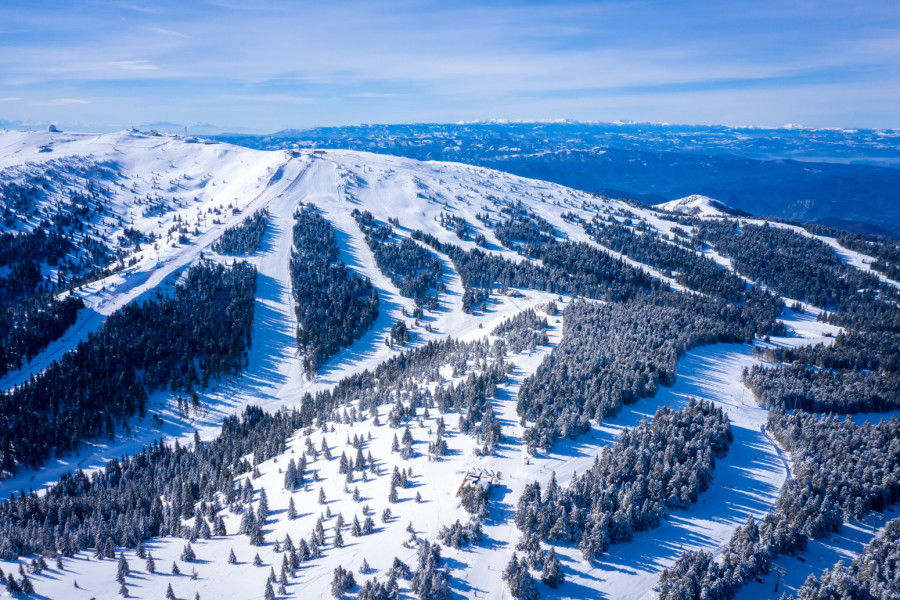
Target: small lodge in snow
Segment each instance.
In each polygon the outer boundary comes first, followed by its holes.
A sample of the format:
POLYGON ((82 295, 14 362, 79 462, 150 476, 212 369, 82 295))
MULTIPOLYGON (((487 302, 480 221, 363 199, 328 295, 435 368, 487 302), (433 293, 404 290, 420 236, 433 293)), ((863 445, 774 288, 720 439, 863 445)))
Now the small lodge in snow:
POLYGON ((458 489, 456 496, 460 497, 467 486, 473 490, 482 489, 488 494, 494 485, 498 484, 501 478, 501 472, 476 467, 467 471, 461 484, 458 489))

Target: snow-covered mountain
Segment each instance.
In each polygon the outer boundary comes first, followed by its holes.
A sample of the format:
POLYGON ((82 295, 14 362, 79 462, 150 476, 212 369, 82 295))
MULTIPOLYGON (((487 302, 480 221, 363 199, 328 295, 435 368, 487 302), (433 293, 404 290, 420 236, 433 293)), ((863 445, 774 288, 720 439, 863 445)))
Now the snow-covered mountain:
POLYGON ((713 216, 749 216, 749 215, 731 208, 719 201, 702 195, 695 194, 682 198, 661 203, 654 205, 656 208, 664 211, 683 214, 689 216, 698 216, 702 217, 713 216))
POLYGON ((900 186, 898 131, 834 130, 669 125, 644 123, 514 122, 483 122, 479 123, 367 125, 287 130, 267 135, 221 135, 216 139, 260 149, 299 148, 341 148, 375 152, 419 159, 462 162, 558 183, 569 187, 653 204, 699 193, 718 199, 731 207, 754 215, 813 223, 869 234, 897 237, 900 218, 897 190, 900 186))
MULTIPOLYGON (((65 256, 38 260, 42 285, 57 299, 71 294, 85 303, 72 324, 4 375, 0 383, 12 399, 52 373, 63 357, 87 353, 105 334, 125 307, 162 305, 171 324, 197 265, 251 264, 257 273, 246 340, 222 362, 232 367, 201 382, 214 351, 200 350, 159 385, 151 385, 154 363, 132 375, 149 392, 142 410, 103 408, 113 415, 67 453, 46 449, 48 457, 29 464, 21 447, 3 446, 10 463, 0 493, 42 490, 15 519, 0 509, 0 568, 18 581, 36 556, 15 546, 25 522, 68 493, 67 507, 34 522, 29 548, 43 548, 47 568, 35 562, 27 577, 40 598, 163 598, 170 587, 177 598, 329 597, 349 570, 357 582, 345 591, 364 597, 509 597, 511 588, 501 577, 515 552, 524 565, 537 554, 522 544, 534 513, 515 515, 538 485, 551 498, 587 472, 601 473, 604 451, 625 446, 643 420, 693 406, 689 398, 705 399, 726 418, 734 439, 728 447, 705 451, 709 482, 674 481, 662 498, 628 510, 650 516, 597 553, 585 549, 600 514, 560 503, 539 545, 554 549, 566 581, 557 587, 536 583, 543 597, 654 598, 661 573, 689 549, 720 553, 738 526, 771 512, 796 471, 791 454, 766 429, 770 410, 745 385, 744 370, 770 362, 777 350, 827 345, 854 324, 817 318, 827 306, 816 306, 821 288, 782 287, 765 271, 745 269, 738 237, 750 232, 825 253, 809 259, 836 281, 847 276, 888 296, 898 283, 871 255, 805 230, 743 217, 740 232, 722 229, 727 206, 697 195, 652 208, 465 164, 422 161, 347 150, 263 151, 183 137, 129 131, 111 135, 0 132, 0 200, 5 231, 19 237, 46 227, 69 239, 65 256), (89 500, 157 466, 159 440, 178 449, 145 485, 161 490, 175 480, 178 494, 159 492, 141 511, 94 513, 89 500), (359 316, 342 323, 342 340, 318 344, 312 332, 357 309, 359 316), (76 468, 95 473, 95 488, 75 483, 65 492, 48 487, 76 468), (317 260, 304 246, 334 253, 319 271, 304 268, 317 260), (493 482, 484 506, 466 482, 493 482), (363 583, 370 578, 388 586, 387 595, 363 583), (313 349, 321 349, 321 366, 309 368, 313 349), (674 220, 672 212, 698 218, 690 225, 674 220), (73 532, 93 522, 94 537, 73 532), (441 541, 439 565, 429 544, 441 541), (54 527, 76 509, 78 520, 54 527)), ((811 572, 853 555, 816 542, 780 585, 796 591, 811 572)), ((160 344, 178 353, 195 330, 163 331, 160 344)), ((865 544, 875 533, 848 513, 850 537, 865 544)), ((218 296, 209 294, 193 312, 215 320, 218 296)), ((44 413, 57 422, 66 410, 55 406, 44 413)), ((18 435, 9 403, 6 428, 18 435)), ((521 568, 540 578, 539 563, 521 568)), ((875 410, 897 409, 890 397, 875 410)), ((131 500, 148 492, 131 488, 131 500)))

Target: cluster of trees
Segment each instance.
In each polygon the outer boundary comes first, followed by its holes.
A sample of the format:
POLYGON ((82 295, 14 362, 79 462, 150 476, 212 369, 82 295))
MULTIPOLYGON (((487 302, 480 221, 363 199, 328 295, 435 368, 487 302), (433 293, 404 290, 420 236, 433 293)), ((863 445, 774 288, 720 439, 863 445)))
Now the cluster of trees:
MULTIPOLYGON (((415 417, 419 409, 466 412, 466 423, 477 431, 488 404, 486 399, 494 395, 498 383, 505 380, 513 366, 503 360, 511 339, 522 336, 515 327, 499 334, 497 340, 492 343, 485 339, 465 343, 452 338, 436 341, 430 341, 419 347, 396 354, 375 368, 343 379, 330 389, 304 395, 300 402, 300 412, 305 422, 320 424, 336 420, 343 420, 342 408, 345 414, 353 401, 357 405, 349 409, 350 419, 361 419, 367 411, 374 418, 375 409, 386 404, 394 405, 388 416, 390 425, 398 427, 415 417), (440 369, 450 365, 453 377, 465 377, 455 384, 443 385, 444 378, 440 369), (433 393, 427 382, 437 382, 433 393)), ((514 318, 513 323, 528 321, 528 315, 514 318)))
POLYGON ((720 253, 731 258, 736 270, 754 280, 762 283, 786 297, 810 303, 829 310, 847 310, 855 303, 888 291, 875 276, 843 263, 829 245, 786 228, 769 225, 740 224, 734 220, 698 220, 695 231, 698 236, 712 244, 720 253))
POLYGON ((339 565, 339 566, 334 569, 331 587, 331 593, 334 598, 339 598, 343 597, 344 593, 356 586, 355 578, 352 572, 339 565))
POLYGON ((138 229, 125 226, 123 229, 119 242, 121 247, 132 246, 139 247, 142 243, 155 241, 156 236, 152 231, 146 234, 138 229))
POLYGON ((659 583, 661 600, 715 600, 732 598, 736 590, 746 583, 771 570, 773 560, 781 555, 795 555, 806 550, 809 539, 821 538, 837 530, 850 518, 861 518, 870 510, 881 510, 900 499, 900 420, 896 417, 875 425, 858 426, 850 419, 842 420, 834 416, 818 416, 800 411, 790 415, 774 409, 769 416, 768 429, 794 458, 795 476, 784 485, 774 512, 767 514, 760 524, 751 519, 734 533, 718 561, 708 552, 685 552, 671 568, 664 570, 659 583))
POLYGON ((847 568, 842 561, 817 576, 811 574, 804 584, 790 600, 825 600, 829 599, 866 600, 884 600, 900 597, 900 579, 897 574, 900 563, 900 519, 893 519, 847 568))
MULTIPOLYGON (((422 600, 449 600, 453 595, 449 584, 450 576, 447 569, 439 569, 442 561, 440 544, 417 538, 412 534, 412 542, 418 544, 416 569, 412 570, 407 564, 395 557, 392 566, 387 570, 388 580, 383 583, 373 578, 364 583, 357 595, 358 600, 398 600, 401 596, 397 580, 402 579, 409 580, 411 588, 416 597, 422 600)), ((351 589, 352 585, 338 593, 333 586, 332 593, 337 599, 345 591, 351 589)), ((338 571, 335 570, 335 581, 338 577, 338 571)))
MULTIPOLYGON (((824 264, 831 269, 824 277, 827 282, 836 277, 846 281, 835 311, 817 318, 845 328, 830 345, 821 344, 807 347, 766 349, 759 351, 766 359, 780 363, 784 368, 771 370, 755 366, 744 378, 764 404, 788 409, 797 408, 813 411, 833 411, 843 413, 889 410, 898 407, 898 387, 900 383, 900 308, 891 298, 890 288, 885 286, 876 289, 860 287, 872 284, 874 277, 865 274, 862 281, 859 271, 833 261, 824 264)), ((819 276, 825 268, 811 263, 806 271, 810 277, 819 276)), ((822 246, 819 250, 833 254, 830 247, 812 239, 812 244, 822 246)), ((787 231, 787 238, 809 239, 792 231, 787 231)), ((767 235, 776 228, 755 227, 767 235)), ((817 284, 813 283, 807 292, 813 292, 817 284)))
POLYGON ((225 418, 220 436, 206 444, 195 443, 193 448, 155 443, 132 456, 111 461, 104 469, 88 475, 80 471, 64 474, 57 483, 40 496, 35 493, 14 495, 0 505, 0 557, 9 560, 22 555, 57 553, 66 557, 86 548, 94 548, 98 556, 114 558, 117 545, 136 549, 142 540, 157 536, 205 537, 204 532, 224 536, 224 523, 220 514, 223 505, 252 499, 253 489, 235 483, 235 477, 252 470, 254 465, 286 451, 286 439, 304 424, 298 413, 285 411, 270 415, 255 407, 248 407, 241 417, 231 416, 225 418), (185 527, 181 520, 196 516, 193 527, 185 527), (252 464, 245 458, 252 454, 252 464))
POLYGON ((744 373, 744 382, 763 406, 788 410, 799 409, 811 412, 832 412, 836 413, 881 412, 900 408, 900 378, 896 372, 877 372, 861 373, 856 371, 817 369, 801 363, 778 368, 755 365, 744 373))
POLYGON ((411 335, 404 320, 400 319, 393 325, 385 340, 387 346, 393 348, 394 344, 405 346, 409 343, 411 335))
POLYGON ((0 585, 4 586, 11 597, 18 597, 23 594, 30 595, 36 592, 32 582, 24 571, 20 565, 20 579, 16 579, 15 574, 11 572, 7 577, 0 568, 0 585))
POLYGON ((900 279, 900 242, 876 236, 867 235, 859 233, 851 233, 843 230, 816 224, 803 224, 804 228, 816 235, 834 237, 840 245, 846 248, 874 257, 875 261, 870 264, 871 268, 881 272, 890 278, 896 280, 900 279))
POLYGON ((556 233, 552 225, 544 219, 532 213, 521 201, 517 201, 514 205, 502 207, 500 213, 508 216, 494 226, 494 233, 499 241, 506 247, 528 257, 539 258, 544 252, 545 246, 557 243, 556 233))
POLYGON ((482 306, 492 290, 506 291, 511 288, 524 288, 617 301, 629 298, 639 291, 647 292, 661 289, 661 285, 648 274, 586 243, 561 242, 544 247, 538 264, 528 261, 515 262, 477 248, 466 251, 456 245, 443 243, 430 234, 416 231, 411 236, 433 247, 451 258, 464 286, 463 311, 470 313, 482 306))
POLYGON ((515 551, 500 577, 507 582, 511 597, 523 600, 538 600, 540 594, 530 570, 541 570, 540 580, 544 583, 554 589, 563 583, 565 578, 561 564, 553 547, 547 553, 540 548, 540 542, 533 536, 522 538, 517 546, 517 550, 523 550, 527 553, 521 561, 515 551))
POLYGON ((518 554, 514 553, 501 574, 501 578, 506 582, 512 597, 518 600, 538 600, 540 596, 538 588, 526 562, 518 560, 518 554))
POLYGON ((456 522, 449 527, 443 526, 438 533, 438 539, 446 545, 456 549, 480 542, 483 538, 483 531, 481 522, 478 518, 470 519, 464 526, 457 518, 456 522))
MULTIPOLYGON (((136 547, 142 540, 157 536, 204 536, 205 530, 219 536, 225 530, 219 512, 222 507, 253 500, 253 490, 248 478, 236 484, 237 476, 254 471, 254 465, 286 452, 286 439, 299 429, 334 422, 356 422, 382 404, 393 403, 389 420, 397 428, 430 410, 464 412, 469 434, 480 436, 489 451, 500 435, 488 401, 511 368, 503 359, 513 327, 492 343, 482 340, 465 343, 449 339, 397 354, 373 370, 346 378, 329 390, 303 396, 298 409, 270 414, 249 406, 241 417, 226 417, 220 435, 206 445, 196 441, 192 448, 154 444, 133 456, 110 462, 105 469, 89 475, 79 472, 67 474, 45 494, 16 495, 0 505, 0 557, 57 552, 66 556, 93 546, 103 557, 115 551, 115 546, 136 547), (470 375, 455 384, 435 388, 434 392, 410 383, 416 380, 443 381, 440 369, 449 364, 457 376, 470 375), (200 516, 192 527, 185 529, 180 520, 200 516)), ((286 487, 303 480, 302 462, 284 475, 286 487)), ((219 325, 236 320, 219 317, 212 320, 219 325)), ((211 292, 206 296, 226 299, 226 294, 211 292)), ((524 316, 515 318, 529 324, 532 318, 524 316)), ((240 264, 229 270, 253 268, 240 264)), ((440 419, 436 440, 442 436, 440 419)), ((248 524, 248 536, 255 529, 248 524)))
POLYGON ((239 225, 226 229, 218 240, 211 248, 216 252, 227 255, 242 256, 251 255, 259 250, 263 236, 265 232, 269 217, 268 208, 263 208, 246 217, 239 225))
POLYGON ((722 457, 734 439, 724 411, 709 402, 691 399, 687 407, 676 411, 666 407, 659 408, 652 421, 643 419, 635 429, 623 431, 615 446, 605 448, 590 470, 572 480, 567 488, 561 488, 553 476, 543 492, 538 481, 528 484, 518 501, 514 522, 526 536, 535 536, 541 540, 578 544, 585 560, 591 560, 603 554, 611 544, 630 541, 634 533, 655 528, 671 509, 684 508, 697 501, 700 493, 708 488, 712 480, 716 457, 722 457))
POLYGON ((293 250, 290 262, 290 272, 298 322, 297 345, 304 353, 304 370, 308 376, 313 376, 326 361, 344 347, 348 347, 370 329, 378 315, 379 303, 377 291, 368 278, 353 272, 339 259, 339 247, 332 227, 313 204, 306 204, 297 209, 293 231, 293 250))
POLYGON ((832 344, 819 344, 806 346, 767 348, 759 353, 767 361, 787 364, 798 364, 813 365, 821 369, 836 370, 894 372, 900 370, 900 338, 888 331, 874 331, 853 330, 839 333, 832 344))
POLYGON ((8 301, 9 292, 19 292, 21 297, 35 291, 48 291, 101 270, 115 257, 121 258, 122 252, 113 253, 110 247, 101 237, 92 223, 109 213, 110 188, 101 182, 117 177, 113 166, 84 159, 66 158, 45 163, 36 171, 33 164, 23 173, 16 167, 4 170, 0 187, 0 209, 5 226, 15 228, 24 223, 35 223, 34 227, 24 233, 0 233, 1 260, 17 277, 0 277, 0 301, 8 301), (43 262, 58 269, 58 280, 41 279, 39 267, 43 262))
POLYGON ((109 190, 93 181, 113 178, 114 172, 106 166, 72 159, 48 162, 39 172, 9 173, 9 181, 0 182, 0 208, 5 227, 16 228, 24 223, 35 222, 35 226, 25 231, 0 232, 0 294, 0 376, 21 366, 63 333, 73 323, 83 303, 75 297, 57 298, 57 292, 107 265, 113 255, 109 246, 98 237, 91 237, 91 221, 108 213, 106 202, 109 190), (44 274, 43 265, 57 269, 56 278, 44 274))
POLYGON ((585 231, 597 242, 638 262, 653 266, 690 289, 719 297, 729 302, 741 302, 747 289, 747 284, 739 277, 716 263, 710 258, 699 255, 694 251, 662 240, 652 231, 646 228, 643 233, 638 233, 639 226, 633 229, 619 223, 614 218, 606 221, 596 217, 590 223, 583 223, 585 231))
POLYGON ((367 244, 372 251, 379 269, 388 276, 397 287, 402 296, 414 299, 418 305, 433 309, 437 307, 438 292, 444 288, 441 282, 443 270, 440 260, 427 250, 408 238, 403 238, 398 242, 393 241, 394 233, 390 225, 379 223, 369 211, 353 210, 352 215, 363 232, 367 244))
POLYGON ((256 269, 245 262, 227 268, 221 265, 201 264, 187 271, 184 282, 176 287, 173 297, 158 296, 144 302, 131 304, 110 316, 101 329, 28 382, 0 395, 0 469, 13 472, 20 463, 34 467, 46 460, 54 449, 58 452, 77 450, 86 439, 103 434, 113 437, 117 428, 136 413, 144 416, 149 391, 167 386, 174 390, 192 390, 206 386, 211 378, 237 372, 243 366, 250 341, 256 285, 256 269))
POLYGON ((450 600, 452 594, 449 584, 450 576, 446 569, 439 569, 442 561, 440 544, 430 542, 426 538, 420 542, 417 552, 417 564, 410 581, 410 585, 412 590, 420 600, 450 600))
POLYGON ((540 265, 527 261, 516 263, 476 248, 467 252, 456 246, 442 243, 433 236, 417 231, 412 236, 448 255, 455 265, 465 289, 463 300, 463 310, 471 313, 485 302, 490 292, 497 289, 504 291, 510 288, 526 288, 582 296, 614 302, 623 302, 633 298, 653 298, 655 303, 681 305, 700 302, 705 305, 690 308, 721 320, 726 328, 741 330, 737 339, 748 339, 756 335, 776 335, 785 333, 784 325, 776 320, 783 309, 783 303, 772 295, 755 288, 747 290, 738 304, 730 304, 721 298, 703 299, 687 299, 668 289, 648 274, 586 243, 560 242, 541 247, 540 265))
POLYGON ((52 230, 48 227, 38 227, 27 233, 0 233, 0 267, 6 267, 8 273, 0 279, 0 304, 7 304, 28 296, 38 291, 45 291, 55 288, 57 282, 46 280, 41 273, 40 264, 45 263, 56 268, 67 254, 75 250, 75 246, 63 232, 52 230))
POLYGON ((516 550, 524 553, 521 561, 515 551, 501 574, 501 578, 506 581, 512 596, 519 599, 538 599, 540 594, 530 570, 541 571, 540 580, 545 584, 554 589, 560 586, 566 579, 559 559, 553 546, 549 551, 542 550, 540 541, 534 533, 522 537, 516 546, 516 550))
POLYGON ((549 340, 547 333, 548 324, 546 318, 539 317, 534 310, 529 308, 506 320, 494 328, 490 335, 503 338, 509 351, 515 354, 534 349, 548 344, 549 340))
POLYGON ((564 313, 563 338, 532 376, 525 380, 520 389, 517 410, 523 422, 531 421, 535 424, 524 432, 524 439, 532 452, 539 449, 549 450, 554 440, 563 437, 575 438, 589 430, 591 419, 598 421, 618 413, 622 406, 655 394, 660 385, 671 385, 674 381, 677 360, 692 347, 720 342, 743 341, 749 334, 741 325, 738 310, 698 296, 663 292, 620 303, 573 302, 564 313))
POLYGON ((10 304, 0 304, 0 377, 9 372, 21 368, 23 362, 29 361, 52 341, 58 338, 75 322, 79 310, 85 307, 82 298, 72 295, 68 295, 59 300, 51 293, 36 295, 10 304))
MULTIPOLYGON (((469 240, 472 235, 474 228, 462 217, 441 211, 439 218, 440 225, 449 231, 453 231, 460 240, 469 240)), ((476 241, 479 245, 484 245, 484 238, 483 234, 477 234, 476 241)))

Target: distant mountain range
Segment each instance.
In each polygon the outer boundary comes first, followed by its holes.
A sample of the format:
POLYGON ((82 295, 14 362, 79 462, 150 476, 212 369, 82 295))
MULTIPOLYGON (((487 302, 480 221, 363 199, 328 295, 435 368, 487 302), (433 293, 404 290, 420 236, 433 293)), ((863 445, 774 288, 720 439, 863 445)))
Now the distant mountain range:
POLYGON ((485 123, 446 125, 368 125, 283 131, 268 135, 224 134, 215 138, 258 149, 323 147, 361 150, 425 160, 453 161, 480 165, 601 194, 655 204, 696 194, 712 197, 737 210, 756 215, 820 223, 856 232, 900 236, 900 141, 900 132, 892 130, 847 130, 767 129, 639 124, 545 123, 485 123))

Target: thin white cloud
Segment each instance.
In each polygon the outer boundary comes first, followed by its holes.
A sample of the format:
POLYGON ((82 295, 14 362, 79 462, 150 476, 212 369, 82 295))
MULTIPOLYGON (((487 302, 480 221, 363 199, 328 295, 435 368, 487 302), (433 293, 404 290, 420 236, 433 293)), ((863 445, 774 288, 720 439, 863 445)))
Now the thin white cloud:
POLYGON ((71 98, 58 98, 47 101, 34 103, 38 106, 58 106, 78 104, 88 104, 91 102, 83 99, 71 98))
POLYGON ((186 39, 190 39, 193 37, 187 34, 172 30, 158 27, 146 27, 147 30, 158 34, 181 38, 186 39))
POLYGON ((0 97, 0 102, 7 102, 20 101, 24 99, 20 97, 19 97, 0 97))
POLYGON ((354 98, 393 98, 398 96, 400 94, 390 93, 366 92, 360 93, 354 93, 349 95, 349 97, 354 98))
POLYGON ((112 67, 128 71, 139 72, 153 71, 158 70, 159 67, 146 60, 125 60, 121 61, 108 61, 102 64, 112 67))
POLYGON ((286 94, 261 94, 257 95, 251 94, 242 94, 234 95, 229 94, 221 96, 224 99, 246 102, 279 103, 290 104, 309 104, 317 102, 317 98, 298 96, 294 96, 286 94))

